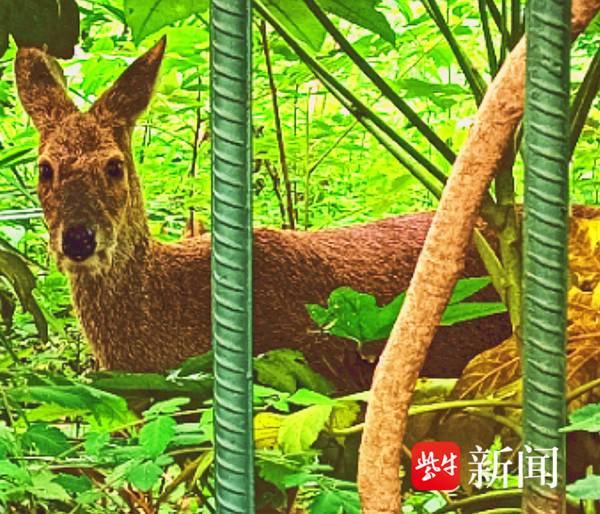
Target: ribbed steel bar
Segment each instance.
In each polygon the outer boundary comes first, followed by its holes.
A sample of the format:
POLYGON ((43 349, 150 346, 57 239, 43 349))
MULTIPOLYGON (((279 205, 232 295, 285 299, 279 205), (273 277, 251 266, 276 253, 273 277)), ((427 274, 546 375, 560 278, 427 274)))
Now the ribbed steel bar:
POLYGON ((565 512, 565 438, 558 430, 566 424, 565 380, 566 320, 568 264, 568 178, 569 144, 569 54, 571 35, 570 24, 571 0, 528 0, 526 95, 524 127, 526 173, 525 178, 523 308, 524 386, 524 449, 521 470, 524 479, 523 512, 548 514, 565 512))
POLYGON ((251 193, 251 0, 211 0, 211 94, 212 142, 212 318, 215 371, 214 406, 216 488, 217 513, 254 513, 253 441, 252 418, 252 240, 251 193))

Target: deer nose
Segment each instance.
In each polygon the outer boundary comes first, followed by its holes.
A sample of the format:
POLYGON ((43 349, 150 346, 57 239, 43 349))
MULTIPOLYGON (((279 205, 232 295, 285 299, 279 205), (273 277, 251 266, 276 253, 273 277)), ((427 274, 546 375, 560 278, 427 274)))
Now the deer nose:
POLYGON ((79 262, 83 261, 89 257, 94 253, 96 246, 95 232, 91 229, 83 225, 75 225, 70 227, 63 233, 62 242, 62 249, 64 254, 71 259, 79 262))

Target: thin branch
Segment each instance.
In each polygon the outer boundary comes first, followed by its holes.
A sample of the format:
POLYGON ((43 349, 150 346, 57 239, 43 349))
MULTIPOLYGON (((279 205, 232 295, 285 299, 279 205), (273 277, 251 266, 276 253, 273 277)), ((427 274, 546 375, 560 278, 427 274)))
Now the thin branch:
POLYGON ((479 11, 482 24, 482 28, 484 36, 488 58, 488 62, 490 71, 490 76, 493 78, 496 74, 498 70, 498 61, 495 52, 493 40, 489 24, 488 14, 485 0, 478 0, 479 11))
POLYGON ((331 21, 314 0, 304 0, 307 6, 344 52, 372 82, 378 89, 384 97, 388 99, 410 122, 440 153, 449 163, 454 162, 456 155, 452 150, 419 116, 389 85, 355 49, 352 45, 331 21))
POLYGON ((260 30, 262 46, 265 57, 269 84, 271 95, 279 154, 280 163, 283 176, 287 202, 286 206, 287 218, 287 222, 290 229, 294 229, 295 225, 294 206, 293 202, 292 191, 287 161, 283 133, 277 96, 277 90, 274 78, 268 42, 268 35, 265 21, 260 22, 260 30))
POLYGON ((571 122, 570 147, 570 157, 572 157, 575 148, 588 115, 592 104, 598 92, 600 85, 600 50, 598 50, 595 55, 577 92, 571 108, 572 117, 571 122))
POLYGON ((468 57, 463 51, 443 16, 440 10, 436 0, 421 0, 425 8, 444 36, 448 43, 468 83, 475 98, 477 105, 481 103, 486 90, 486 85, 485 83, 468 57))
POLYGON ((256 0, 254 4, 258 12, 280 35, 284 40, 334 96, 345 99, 343 105, 347 107, 354 115, 370 121, 370 126, 375 126, 411 156, 439 181, 443 184, 447 178, 443 171, 422 155, 420 151, 400 136, 392 129, 377 115, 355 96, 311 56, 303 47, 283 26, 264 6, 261 0, 256 0))

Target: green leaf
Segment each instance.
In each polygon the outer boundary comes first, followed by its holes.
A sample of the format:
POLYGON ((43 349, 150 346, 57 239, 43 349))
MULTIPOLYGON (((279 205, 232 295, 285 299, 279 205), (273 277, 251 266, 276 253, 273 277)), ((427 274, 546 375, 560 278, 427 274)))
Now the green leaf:
POLYGON ((92 384, 96 387, 121 395, 136 394, 141 394, 148 396, 158 393, 169 393, 192 396, 199 401, 211 399, 212 394, 213 376, 205 374, 196 376, 184 377, 168 377, 155 373, 136 373, 102 372, 94 374, 92 384))
POLYGON ((134 42, 138 44, 148 36, 173 23, 187 18, 193 14, 197 14, 204 13, 208 8, 209 4, 209 0, 124 0, 125 17, 128 25, 132 30, 134 42))
POLYGON ((462 322, 480 318, 500 313, 506 312, 506 306, 500 302, 467 302, 448 306, 444 313, 439 325, 448 326, 462 322))
POLYGON ((30 46, 41 48, 45 46, 49 54, 62 58, 71 58, 74 54, 74 47, 79 38, 79 11, 75 0, 8 0, 9 17, 8 24, 9 30, 19 47, 30 46))
POLYGON ((110 434, 107 432, 96 432, 92 431, 87 433, 85 438, 84 447, 88 456, 98 457, 103 449, 108 443, 110 439, 110 434))
POLYGON ((182 397, 176 397, 164 401, 158 402, 153 405, 142 414, 146 418, 150 418, 157 415, 166 414, 172 414, 179 411, 181 406, 188 404, 190 402, 190 398, 182 397))
POLYGON ((449 305, 458 303, 474 294, 487 286, 491 283, 491 278, 487 276, 482 277, 465 278, 458 281, 453 291, 449 301, 449 305))
POLYGON ((317 0, 323 10, 336 15, 379 35, 385 40, 392 44, 395 44, 395 34, 385 16, 380 12, 376 10, 377 5, 381 4, 380 0, 352 0, 352 3, 345 0, 317 0))
POLYGON ((140 431, 139 441, 149 457, 155 458, 162 454, 175 434, 175 428, 176 422, 170 417, 162 416, 146 424, 140 431))
POLYGON ((334 400, 326 396, 310 390, 306 389, 300 389, 295 393, 288 398, 288 402, 293 403, 297 405, 309 406, 310 405, 325 405, 334 406, 338 403, 334 400))
POLYGON ((321 48, 325 39, 326 32, 320 23, 306 6, 302 0, 264 0, 263 4, 268 11, 289 31, 292 36, 308 45, 315 51, 319 51, 321 48))
POLYGON ((8 19, 8 4, 3 2, 0 5, 0 59, 4 54, 8 47, 8 36, 9 34, 7 21, 8 19))
POLYGON ((332 386, 324 377, 312 370, 306 361, 302 353, 296 350, 286 349, 277 349, 259 356, 254 359, 254 369, 256 372, 258 382, 264 385, 272 387, 281 391, 293 393, 299 388, 304 387, 325 394, 329 393, 333 390, 332 386))
POLYGON ((560 430, 562 432, 569 432, 581 430, 595 433, 600 432, 600 403, 595 403, 586 405, 572 412, 569 416, 570 425, 560 430))
POLYGON ((203 354, 189 358, 182 364, 178 371, 178 376, 183 377, 204 373, 212 373, 213 369, 213 352, 210 351, 203 354))
POLYGON ((333 407, 329 405, 313 405, 290 415, 285 418, 279 431, 278 438, 278 442, 285 453, 298 453, 309 449, 316 440, 319 434, 329 419, 332 411, 333 407))
POLYGON ((359 497, 357 492, 341 490, 328 490, 320 493, 310 505, 309 510, 310 514, 360 514, 361 510, 359 497))
POLYGON ((36 497, 45 500, 51 500, 68 501, 70 500, 70 496, 60 484, 55 481, 55 475, 48 471, 38 471, 32 475, 33 486, 28 491, 36 497))
POLYGON ((59 475, 55 477, 54 482, 60 485, 63 489, 72 494, 78 494, 83 493, 92 489, 92 482, 86 475, 78 476, 64 473, 60 473, 59 475))
POLYGON ((24 484, 28 484, 30 481, 30 476, 27 470, 7 460, 0 460, 0 477, 4 477, 8 478, 12 481, 24 484))
MULTIPOLYGON (((373 295, 358 292, 348 287, 343 287, 335 290, 329 295, 327 308, 314 304, 310 304, 306 306, 310 316, 316 324, 329 333, 336 336, 350 339, 359 343, 364 343, 387 339, 396 320, 405 297, 405 292, 399 295, 387 305, 380 307, 373 295)), ((457 303, 467 298, 488 285, 491 280, 487 277, 460 279, 453 291, 449 305, 442 318, 440 325, 450 325, 507 311, 503 303, 487 302, 473 302, 457 303)))
POLYGON ((50 385, 46 386, 31 386, 14 389, 8 393, 16 401, 38 402, 49 404, 55 404, 61 407, 79 413, 85 412, 92 416, 92 420, 97 426, 108 428, 124 424, 131 420, 132 416, 127 406, 125 399, 98 389, 83 385, 50 385))
POLYGON ((42 340, 47 341, 48 333, 47 322, 42 312, 33 295, 33 290, 37 284, 34 276, 27 266, 26 262, 18 255, 10 251, 0 250, 0 277, 4 276, 9 282, 15 291, 23 308, 32 315, 39 335, 42 340))
POLYGON ((48 426, 41 424, 34 424, 29 427, 22 437, 23 444, 28 447, 36 447, 41 455, 57 456, 70 449, 71 446, 66 436, 62 431, 55 427, 48 426))
POLYGON ((130 468, 126 474, 126 478, 130 481, 130 483, 140 490, 146 492, 150 490, 154 484, 158 481, 162 474, 162 470, 158 465, 151 461, 145 461, 130 468))
POLYGON ((591 475, 567 485, 567 492, 571 495, 581 500, 600 500, 600 475, 591 475))
POLYGON ((333 290, 328 299, 328 307, 324 308, 318 305, 307 305, 307 309, 312 319, 320 326, 333 335, 350 339, 359 342, 365 342, 386 339, 397 316, 405 296, 404 292, 386 306, 379 307, 374 296, 369 294, 357 292, 347 286, 333 290))

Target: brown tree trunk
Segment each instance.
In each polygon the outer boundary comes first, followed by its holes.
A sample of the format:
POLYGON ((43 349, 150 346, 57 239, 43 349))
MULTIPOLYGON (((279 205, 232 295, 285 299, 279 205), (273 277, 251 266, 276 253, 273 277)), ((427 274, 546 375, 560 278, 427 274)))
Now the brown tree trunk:
MULTIPOLYGON (((523 114, 525 71, 525 41, 521 40, 510 55, 491 85, 481 105, 474 125, 454 165, 420 256, 403 306, 378 365, 373 380, 360 452, 358 481, 364 514, 398 514, 401 504, 399 469, 402 440, 405 432, 407 413, 415 383, 444 309, 464 263, 465 255, 478 214, 483 195, 511 149, 514 134, 523 114)), ((577 36, 591 20, 600 7, 600 0, 573 0, 572 17, 573 37, 577 36)))

